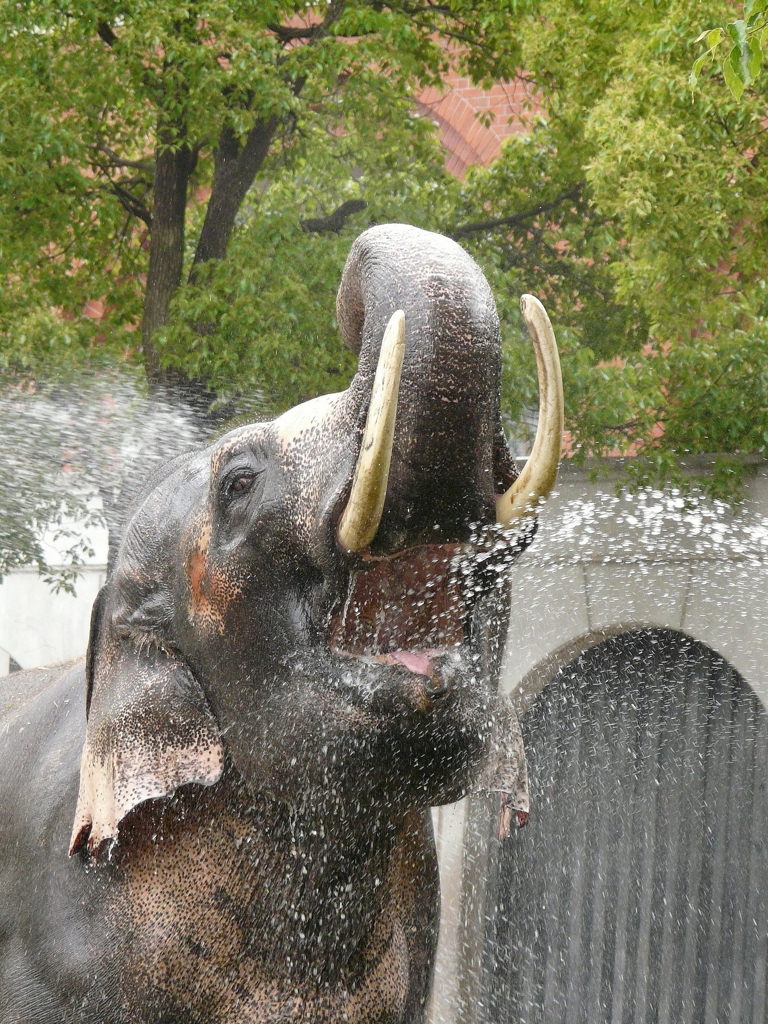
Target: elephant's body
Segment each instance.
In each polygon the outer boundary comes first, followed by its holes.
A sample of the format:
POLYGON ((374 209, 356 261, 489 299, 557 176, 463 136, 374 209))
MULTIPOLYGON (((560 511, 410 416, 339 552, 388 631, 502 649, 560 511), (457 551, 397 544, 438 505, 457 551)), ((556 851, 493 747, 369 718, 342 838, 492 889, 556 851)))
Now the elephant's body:
MULTIPOLYGON (((361 358, 348 391, 307 402, 270 422, 239 427, 198 451, 179 456, 153 475, 127 508, 120 541, 94 608, 86 664, 17 675, 0 688, 0 1016, 1 1024, 420 1024, 428 999, 437 933, 439 891, 429 809, 478 789, 498 794, 500 837, 528 807, 525 761, 517 718, 497 687, 509 610, 508 567, 534 534, 531 519, 514 532, 495 524, 499 498, 529 510, 537 503, 536 473, 553 481, 555 470, 532 457, 518 485, 500 420, 501 337, 491 292, 478 266, 454 242, 410 227, 393 224, 368 230, 353 246, 338 295, 341 333, 361 358)), ((561 437, 557 417, 536 436, 551 435, 555 466, 561 437)))
POLYGON ((422 1019, 436 941, 439 900, 435 851, 428 813, 416 811, 377 821, 362 807, 359 821, 346 821, 337 844, 329 846, 323 833, 330 823, 295 814, 284 804, 252 797, 230 767, 215 786, 182 786, 171 798, 143 803, 126 818, 111 857, 93 865, 82 855, 66 858, 84 738, 85 676, 82 663, 16 675, 5 681, 0 732, 0 813, 4 846, 26 851, 24 857, 0 859, 0 1002, 3 1024, 56 1021, 83 1024, 193 1024, 263 1024, 274 1021, 410 1022, 422 1019))

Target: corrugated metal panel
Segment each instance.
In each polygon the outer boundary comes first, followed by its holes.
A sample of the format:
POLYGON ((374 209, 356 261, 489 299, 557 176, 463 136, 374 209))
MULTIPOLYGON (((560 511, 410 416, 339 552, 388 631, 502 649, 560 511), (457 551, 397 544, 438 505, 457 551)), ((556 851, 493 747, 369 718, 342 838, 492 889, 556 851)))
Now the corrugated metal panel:
POLYGON ((503 843, 490 842, 485 913, 486 944, 481 971, 481 1019, 506 1024, 762 1024, 767 1021, 766 970, 768 930, 768 715, 739 675, 713 651, 683 635, 662 629, 624 633, 592 648, 561 671, 539 697, 523 721, 530 770, 532 814, 528 827, 503 843))

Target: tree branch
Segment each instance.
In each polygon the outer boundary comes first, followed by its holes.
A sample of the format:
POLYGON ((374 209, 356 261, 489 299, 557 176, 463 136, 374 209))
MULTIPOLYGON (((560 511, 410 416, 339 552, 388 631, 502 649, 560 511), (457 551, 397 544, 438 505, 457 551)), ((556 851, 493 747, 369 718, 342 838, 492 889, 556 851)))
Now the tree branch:
POLYGON ((44 253, 39 259, 35 261, 33 265, 35 268, 44 264, 44 262, 57 260, 61 258, 75 245, 76 239, 74 237, 58 251, 51 253, 44 253))
POLYGON ((121 168, 133 168, 145 171, 149 173, 154 173, 155 166, 154 162, 140 161, 133 161, 122 158, 108 147, 101 144, 96 144, 94 148, 99 152, 104 154, 108 158, 110 166, 121 168))
POLYGON ((117 40, 117 36, 116 35, 108 23, 104 22, 100 22, 97 27, 97 32, 101 39, 111 48, 117 40))
POLYGON ((238 210, 268 152, 278 124, 277 119, 274 115, 268 120, 259 119, 249 133, 242 148, 233 130, 228 127, 223 128, 214 157, 214 178, 205 218, 196 249, 189 280, 194 280, 197 266, 211 259, 223 259, 226 253, 238 210))
MULTIPOLYGON (((211 194, 189 277, 194 282, 199 265, 212 259, 224 259, 238 211, 269 151, 279 124, 277 116, 258 118, 242 144, 230 127, 223 128, 214 156, 215 168, 211 194)), ((328 6, 324 20, 313 27, 307 36, 307 45, 311 45, 326 35, 332 25, 344 11, 347 0, 333 0, 328 6)), ((306 79, 300 76, 293 85, 294 95, 300 94, 306 79)))
POLYGON ((314 42, 325 36, 330 28, 343 12, 346 5, 344 0, 333 0, 328 6, 325 16, 322 21, 313 25, 292 27, 273 23, 268 24, 267 28, 279 37, 282 42, 288 43, 298 39, 305 39, 310 43, 314 42))
POLYGON ((328 232, 339 233, 345 225, 347 218, 367 208, 367 203, 362 200, 347 200, 327 217, 311 218, 301 221, 302 228, 308 233, 321 233, 328 232))
POLYGON ((570 199, 578 198, 585 182, 579 182, 563 193, 562 193, 553 200, 528 210, 506 217, 490 219, 458 226, 448 230, 447 234, 454 239, 458 239, 504 227, 511 228, 522 224, 536 216, 551 211, 570 199))
MULTIPOLYGON (((491 52, 488 46, 482 44, 478 35, 464 30, 466 26, 466 19, 462 20, 450 6, 428 3, 422 6, 407 2, 388 1, 374 5, 378 7, 387 7, 391 10, 397 10, 413 19, 413 23, 420 28, 424 29, 431 35, 437 34, 444 37, 464 43, 485 53, 491 52), (437 15, 444 19, 440 25, 434 20, 420 20, 420 18, 433 18, 437 15), (449 23, 457 26, 452 28, 449 23)), ((515 76, 519 79, 525 81, 521 76, 515 76)))
POLYGON ((304 39, 308 38, 313 30, 314 26, 305 26, 298 28, 292 28, 274 23, 267 23, 267 29, 279 37, 281 41, 288 42, 298 39, 304 39))
POLYGON ((156 331, 167 323, 171 301, 181 283, 184 254, 185 232, 185 217, 189 179, 196 157, 193 150, 184 144, 186 126, 183 121, 171 125, 161 119, 158 128, 156 168, 153 201, 150 254, 142 324, 142 344, 146 369, 149 380, 156 383, 161 380, 164 374, 153 338, 156 331))
POLYGON ((621 424, 602 424, 598 425, 598 429, 604 432, 613 432, 622 433, 629 437, 634 437, 633 433, 637 426, 639 421, 635 419, 621 424))
POLYGON ((148 207, 128 190, 122 186, 120 182, 109 179, 110 188, 113 193, 118 199, 125 210, 133 216, 143 221, 151 231, 152 226, 152 216, 148 207))

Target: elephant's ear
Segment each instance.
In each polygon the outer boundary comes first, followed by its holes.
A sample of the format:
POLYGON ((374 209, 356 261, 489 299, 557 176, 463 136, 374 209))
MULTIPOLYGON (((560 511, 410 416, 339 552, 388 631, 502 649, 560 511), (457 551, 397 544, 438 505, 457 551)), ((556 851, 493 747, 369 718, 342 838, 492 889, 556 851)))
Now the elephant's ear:
POLYGON ((130 810, 147 800, 171 794, 178 787, 187 783, 214 784, 221 776, 224 754, 219 730, 199 683, 179 658, 146 640, 142 645, 130 638, 120 638, 89 652, 89 714, 81 764, 79 796, 70 847, 70 856, 87 843, 89 851, 96 852, 103 841, 116 836, 120 822, 130 810))

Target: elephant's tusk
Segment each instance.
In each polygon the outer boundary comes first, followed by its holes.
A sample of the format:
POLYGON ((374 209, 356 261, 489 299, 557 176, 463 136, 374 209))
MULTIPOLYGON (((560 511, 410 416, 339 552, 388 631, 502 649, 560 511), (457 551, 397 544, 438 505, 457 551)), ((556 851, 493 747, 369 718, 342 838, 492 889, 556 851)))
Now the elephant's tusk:
POLYGON ((496 521, 506 526, 518 518, 534 511, 540 500, 546 498, 554 486, 561 452, 564 415, 562 376, 557 346, 550 320, 541 302, 532 295, 523 295, 520 302, 522 314, 532 339, 537 361, 540 397, 539 422, 533 449, 519 477, 506 492, 496 500, 496 521))
POLYGON ((384 506, 390 466, 401 374, 405 349, 405 317, 403 311, 399 310, 392 315, 384 334, 377 367, 361 450, 357 461, 350 495, 337 529, 337 539, 341 546, 349 552, 358 552, 369 546, 377 532, 384 506))

